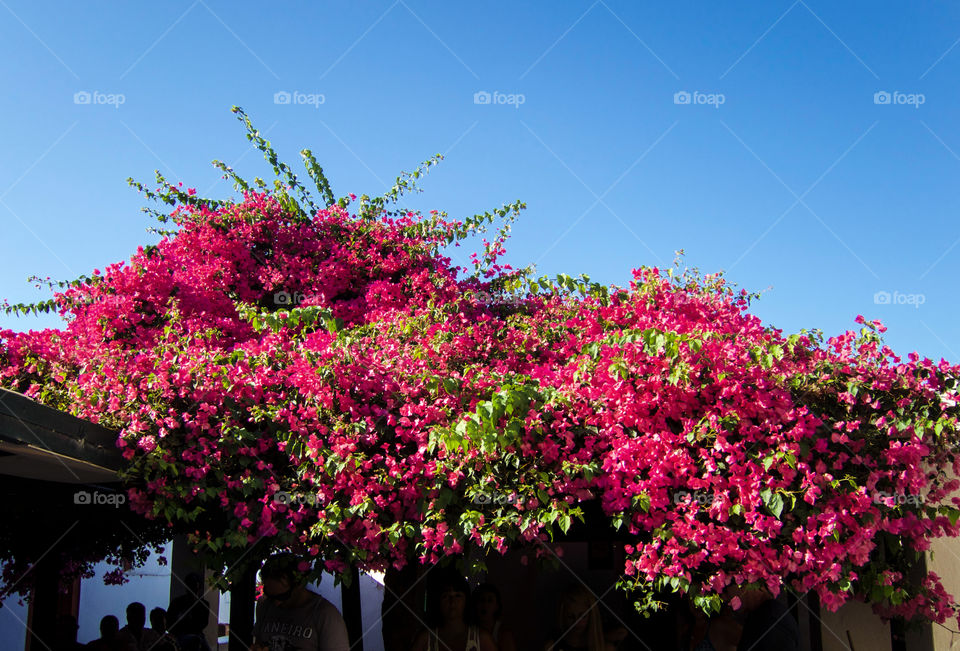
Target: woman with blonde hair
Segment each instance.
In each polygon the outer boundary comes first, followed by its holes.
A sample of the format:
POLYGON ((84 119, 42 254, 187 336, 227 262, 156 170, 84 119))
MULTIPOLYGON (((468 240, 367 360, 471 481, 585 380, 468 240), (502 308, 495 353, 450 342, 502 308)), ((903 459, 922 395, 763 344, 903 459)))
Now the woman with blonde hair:
POLYGON ((570 585, 561 592, 558 608, 558 635, 546 643, 543 651, 611 651, 614 647, 605 642, 601 617, 597 600, 592 592, 583 585, 570 585))

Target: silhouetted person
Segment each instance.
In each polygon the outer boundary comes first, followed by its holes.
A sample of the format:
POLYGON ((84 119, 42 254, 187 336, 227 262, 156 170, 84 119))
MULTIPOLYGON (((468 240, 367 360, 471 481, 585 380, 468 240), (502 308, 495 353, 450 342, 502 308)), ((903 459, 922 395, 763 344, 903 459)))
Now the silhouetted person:
POLYGON ((473 608, 476 624, 491 635, 499 651, 516 651, 516 645, 514 637, 511 631, 503 627, 501 619, 502 611, 502 603, 500 593, 497 587, 491 583, 483 583, 476 588, 472 595, 473 608))
POLYGON ((436 574, 432 575, 428 589, 428 607, 427 618, 430 628, 423 630, 414 641, 413 651, 497 651, 497 646, 490 634, 473 623, 473 611, 469 603, 469 587, 465 578, 452 568, 434 570, 436 574))
POLYGON ((154 644, 159 641, 159 634, 152 630, 145 627, 146 617, 146 610, 144 604, 137 602, 132 602, 127 607, 126 611, 127 625, 120 629, 117 638, 130 647, 131 651, 155 651, 154 644))
POLYGON ((677 648, 683 651, 735 651, 743 628, 728 605, 723 606, 720 613, 709 616, 695 606, 688 597, 682 601, 677 609, 677 648))
POLYGON ((128 651, 128 646, 121 641, 117 639, 119 628, 119 620, 114 615, 107 615, 102 618, 99 626, 101 637, 88 643, 84 649, 95 651, 128 651))
POLYGON ((544 646, 544 651, 612 651, 613 646, 605 640, 598 599, 586 586, 570 584, 560 594, 557 617, 557 626, 553 637, 544 646))
POLYGON ((731 586, 726 593, 731 597, 739 597, 741 604, 740 610, 734 612, 743 619, 743 632, 737 647, 738 651, 797 651, 799 647, 799 629, 797 623, 785 605, 773 597, 772 593, 765 587, 757 589, 745 589, 738 586, 731 586))
POLYGON ((190 573, 185 578, 184 582, 187 587, 187 593, 179 596, 172 601, 167 612, 167 625, 183 651, 211 651, 204 635, 204 630, 208 625, 210 614, 210 609, 203 593, 203 580, 198 573, 190 573))
POLYGON ((152 630, 160 636, 159 640, 151 651, 179 651, 179 646, 173 636, 167 632, 166 617, 166 612, 163 608, 157 607, 150 611, 150 621, 152 630))
POLYGON ((75 617, 67 614, 58 616, 56 622, 52 651, 77 651, 85 646, 77 642, 77 634, 79 626, 75 617))

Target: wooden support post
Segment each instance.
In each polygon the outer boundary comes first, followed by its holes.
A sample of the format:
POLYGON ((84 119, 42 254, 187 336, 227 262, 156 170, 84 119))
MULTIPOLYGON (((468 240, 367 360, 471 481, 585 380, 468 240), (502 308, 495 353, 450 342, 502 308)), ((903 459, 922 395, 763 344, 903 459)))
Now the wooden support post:
POLYGON ((349 567, 350 584, 349 588, 345 583, 341 585, 342 614, 346 624, 349 639, 351 646, 351 651, 363 651, 363 632, 362 611, 359 572, 355 566, 349 567))
POLYGON ((229 633, 228 651, 248 651, 253 641, 253 632, 255 609, 256 574, 257 566, 251 563, 240 579, 232 585, 230 592, 229 633))
POLYGON ((34 585, 28 615, 28 628, 25 645, 25 651, 44 651, 55 646, 55 636, 57 612, 59 597, 59 567, 57 561, 59 555, 55 550, 51 550, 32 567, 34 585))
POLYGON ((822 621, 820 615, 820 602, 818 594, 812 590, 807 595, 807 602, 810 617, 809 621, 810 651, 823 651, 822 630, 822 621))
POLYGON ((170 562, 171 572, 169 595, 171 603, 177 597, 187 592, 185 581, 186 576, 193 571, 204 578, 204 593, 211 615, 203 634, 211 650, 216 648, 218 635, 219 591, 210 588, 206 581, 210 571, 205 571, 201 562, 191 550, 185 536, 179 535, 173 538, 170 562))

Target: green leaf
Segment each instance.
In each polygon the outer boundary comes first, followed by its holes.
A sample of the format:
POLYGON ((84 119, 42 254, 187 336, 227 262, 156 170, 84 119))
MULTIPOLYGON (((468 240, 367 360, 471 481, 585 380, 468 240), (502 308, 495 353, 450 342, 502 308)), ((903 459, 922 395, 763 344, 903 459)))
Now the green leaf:
POLYGON ((775 517, 779 519, 783 509, 784 505, 783 499, 781 493, 775 493, 767 489, 762 492, 761 495, 763 502, 767 508, 775 517))
POLYGON ((960 509, 945 505, 940 507, 940 512, 948 517, 951 523, 951 526, 955 526, 960 518, 960 509))
POLYGON ((453 491, 447 487, 443 487, 440 491, 438 498, 438 506, 442 508, 450 504, 454 499, 455 495, 453 491))
POLYGON ((649 512, 651 501, 650 495, 645 492, 638 495, 638 504, 641 509, 645 512, 649 512))

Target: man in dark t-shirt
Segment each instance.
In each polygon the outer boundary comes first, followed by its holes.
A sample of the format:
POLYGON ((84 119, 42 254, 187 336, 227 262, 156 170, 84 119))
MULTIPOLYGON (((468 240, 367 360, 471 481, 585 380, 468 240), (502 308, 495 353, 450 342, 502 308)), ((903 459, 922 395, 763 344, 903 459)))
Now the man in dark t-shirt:
POLYGON ((340 613, 335 606, 321 596, 307 589, 303 573, 299 569, 300 559, 292 554, 277 554, 268 559, 261 570, 263 597, 257 602, 254 632, 255 643, 251 651, 349 651, 350 646, 345 623, 340 613))

